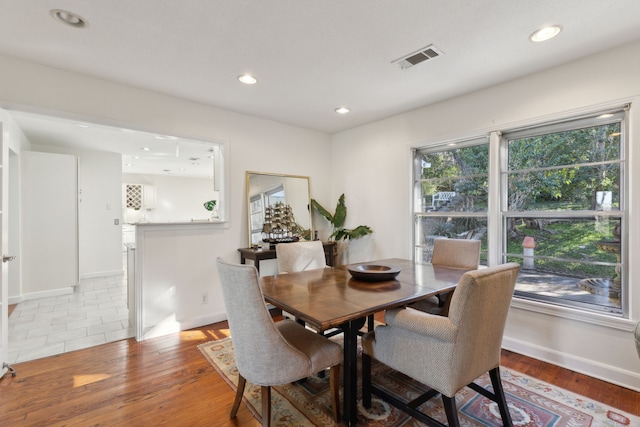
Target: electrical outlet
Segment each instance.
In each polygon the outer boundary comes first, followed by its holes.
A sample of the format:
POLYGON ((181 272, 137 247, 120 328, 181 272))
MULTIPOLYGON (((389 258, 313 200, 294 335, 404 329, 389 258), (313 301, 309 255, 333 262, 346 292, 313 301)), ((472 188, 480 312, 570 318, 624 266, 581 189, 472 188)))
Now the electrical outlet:
POLYGON ((207 304, 208 302, 208 293, 203 293, 201 297, 201 304, 207 304))

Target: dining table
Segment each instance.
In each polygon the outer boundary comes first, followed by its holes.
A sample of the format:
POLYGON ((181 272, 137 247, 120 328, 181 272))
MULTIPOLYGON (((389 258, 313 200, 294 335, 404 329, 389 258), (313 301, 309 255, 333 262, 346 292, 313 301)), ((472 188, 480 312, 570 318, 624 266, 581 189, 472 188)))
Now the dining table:
POLYGON ((415 262, 407 259, 391 258, 355 264, 261 277, 260 281, 265 301, 295 317, 299 321, 318 331, 325 331, 339 327, 343 332, 343 419, 347 425, 357 425, 357 380, 358 335, 368 316, 388 309, 405 306, 419 300, 454 290, 465 270, 415 262), (392 273, 396 277, 390 277, 385 272, 392 273))

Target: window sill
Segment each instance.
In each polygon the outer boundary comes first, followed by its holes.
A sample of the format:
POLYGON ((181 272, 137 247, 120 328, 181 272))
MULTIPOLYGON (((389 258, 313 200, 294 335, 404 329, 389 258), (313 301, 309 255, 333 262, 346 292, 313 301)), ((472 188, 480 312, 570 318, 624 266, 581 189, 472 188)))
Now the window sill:
POLYGON ((636 322, 632 320, 619 317, 580 310, 569 307, 560 306, 514 297, 510 307, 543 314, 582 322, 619 330, 630 332, 634 330, 636 322))

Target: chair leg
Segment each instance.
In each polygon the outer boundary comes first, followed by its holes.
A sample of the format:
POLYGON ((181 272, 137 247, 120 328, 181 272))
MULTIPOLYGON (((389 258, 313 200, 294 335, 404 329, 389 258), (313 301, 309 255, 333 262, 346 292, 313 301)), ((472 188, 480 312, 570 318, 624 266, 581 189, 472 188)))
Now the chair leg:
POLYGON ((494 392, 501 416, 503 423, 504 427, 512 427, 513 423, 509 412, 505 394, 501 383, 499 367, 497 367, 489 371, 490 376, 494 392))
POLYGON ((447 418, 448 427, 460 427, 456 405, 455 400, 455 396, 451 397, 452 398, 442 395, 443 404, 447 418))
POLYGON ((262 427, 269 427, 270 423, 271 413, 271 386, 261 386, 262 400, 262 427))
POLYGON ((238 381, 237 390, 234 402, 230 414, 230 418, 235 418, 241 402, 245 387, 246 383, 246 379, 242 376, 238 374, 238 381))
POLYGON ((368 355, 363 353, 361 358, 362 366, 362 397, 363 405, 366 409, 371 407, 371 396, 372 392, 371 385, 371 357, 368 355))
POLYGON ((335 365, 330 368, 330 385, 331 401, 333 408, 333 413, 335 421, 339 423, 340 421, 340 406, 339 389, 340 365, 335 365))

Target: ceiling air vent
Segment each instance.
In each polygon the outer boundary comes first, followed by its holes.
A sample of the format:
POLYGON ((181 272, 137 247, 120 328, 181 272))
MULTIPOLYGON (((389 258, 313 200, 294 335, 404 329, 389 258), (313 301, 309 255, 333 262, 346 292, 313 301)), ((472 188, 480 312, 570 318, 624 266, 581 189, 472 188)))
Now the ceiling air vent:
POLYGON ((426 47, 419 50, 394 61, 391 62, 397 65, 403 70, 407 69, 413 66, 423 62, 437 57, 442 55, 442 52, 433 45, 430 45, 426 47))

